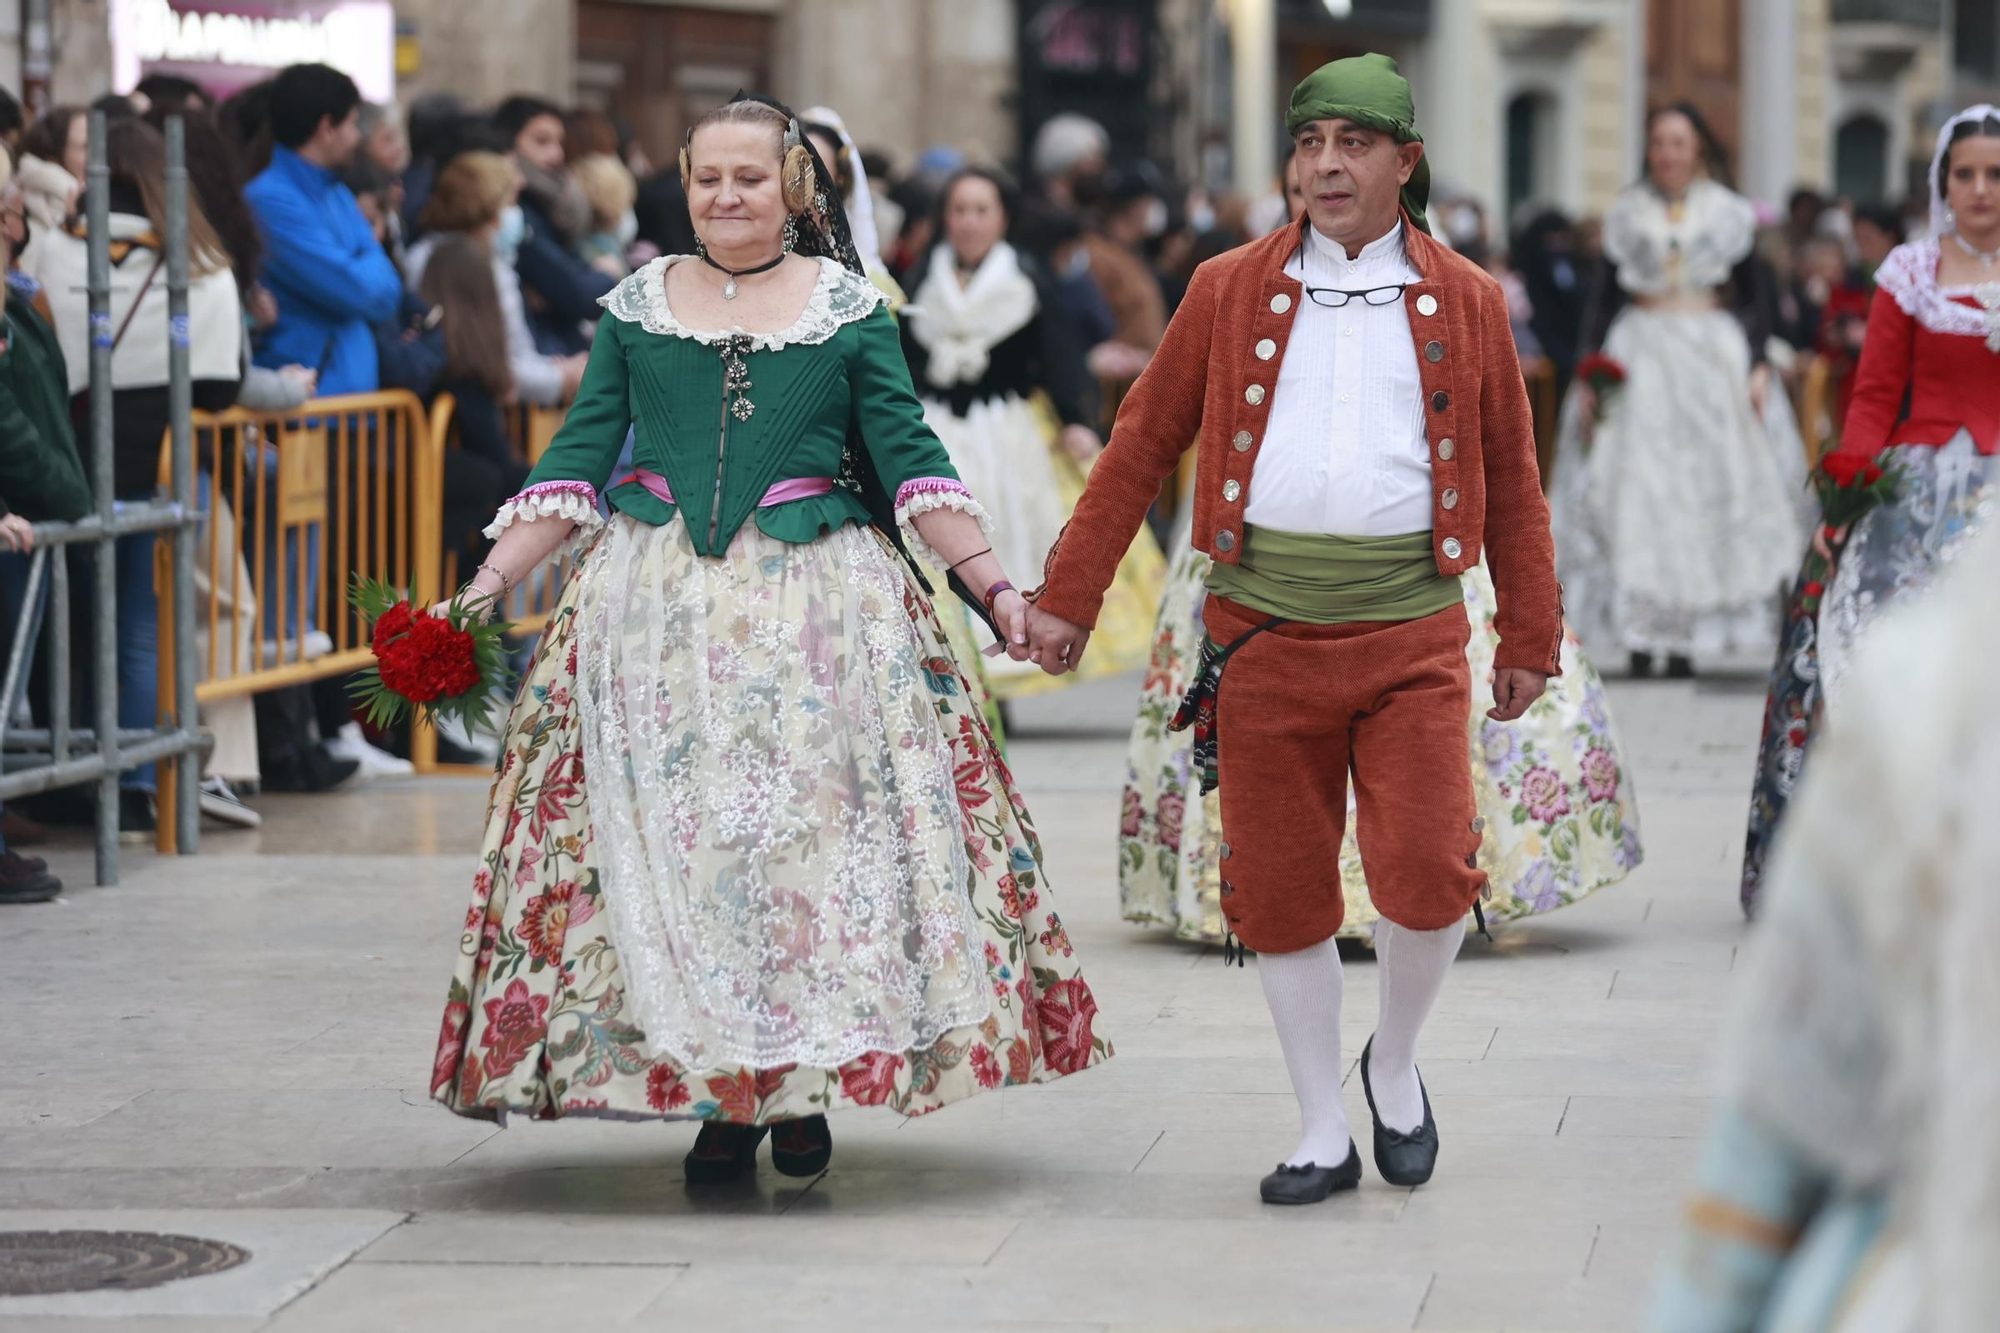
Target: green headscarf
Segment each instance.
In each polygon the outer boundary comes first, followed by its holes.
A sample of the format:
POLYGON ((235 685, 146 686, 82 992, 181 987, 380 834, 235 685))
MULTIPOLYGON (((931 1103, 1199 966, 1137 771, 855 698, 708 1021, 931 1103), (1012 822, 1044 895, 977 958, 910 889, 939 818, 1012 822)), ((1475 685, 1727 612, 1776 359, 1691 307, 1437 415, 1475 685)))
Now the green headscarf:
MULTIPOLYGON (((1286 127, 1294 136, 1301 126, 1314 121, 1342 119, 1394 137, 1398 143, 1424 142, 1415 124, 1414 102, 1408 81, 1401 76, 1395 59, 1379 54, 1370 54, 1328 62, 1299 83, 1292 94, 1286 127)), ((1427 157, 1421 159, 1401 193, 1401 202, 1415 226, 1430 234, 1426 211, 1432 178, 1427 157)))

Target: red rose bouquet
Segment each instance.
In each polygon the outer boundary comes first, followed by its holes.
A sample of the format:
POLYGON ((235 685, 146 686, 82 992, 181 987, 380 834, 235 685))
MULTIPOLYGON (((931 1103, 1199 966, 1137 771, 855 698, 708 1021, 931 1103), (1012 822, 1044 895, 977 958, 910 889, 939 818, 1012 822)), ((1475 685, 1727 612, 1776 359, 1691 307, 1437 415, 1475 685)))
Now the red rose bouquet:
POLYGON ((441 718, 457 719, 474 728, 484 724, 494 698, 503 692, 507 675, 504 636, 508 626, 485 621, 491 598, 455 599, 443 617, 413 604, 384 583, 357 577, 349 592, 350 605, 370 623, 375 665, 362 671, 349 689, 373 727, 400 723, 414 706, 433 724, 441 718))
POLYGON ((1586 355, 1578 364, 1575 373, 1576 378, 1591 387, 1595 400, 1592 415, 1592 425, 1601 423, 1607 414, 1609 403, 1624 386, 1627 376, 1625 368, 1615 359, 1601 352, 1586 355))
POLYGON ((1808 561, 1801 593, 1801 609, 1808 614, 1816 612, 1833 564, 1826 554, 1844 542, 1853 525, 1878 506, 1894 501, 1900 493, 1902 480, 1901 470, 1884 465, 1879 458, 1839 451, 1825 456, 1811 479, 1820 499, 1822 528, 1808 561))

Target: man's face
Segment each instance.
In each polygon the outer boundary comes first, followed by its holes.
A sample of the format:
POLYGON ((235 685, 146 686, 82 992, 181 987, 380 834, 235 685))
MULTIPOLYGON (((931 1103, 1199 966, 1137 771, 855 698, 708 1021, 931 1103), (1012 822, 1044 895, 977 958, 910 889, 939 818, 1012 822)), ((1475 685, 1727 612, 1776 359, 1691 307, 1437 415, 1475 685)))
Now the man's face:
POLYGON ((565 128, 562 120, 550 115, 533 116, 522 128, 515 141, 515 149, 522 159, 544 171, 553 172, 560 170, 565 163, 565 128))
POLYGON ((1308 122, 1295 134, 1295 166, 1313 226, 1324 235, 1343 244, 1358 246, 1388 233, 1399 215, 1401 189, 1409 180, 1422 156, 1422 144, 1398 144, 1393 137, 1342 119, 1308 122))
POLYGON ((344 119, 336 123, 330 116, 323 122, 322 134, 325 142, 325 154, 327 165, 334 167, 344 167, 352 161, 362 142, 362 135, 359 125, 359 106, 357 105, 344 119))

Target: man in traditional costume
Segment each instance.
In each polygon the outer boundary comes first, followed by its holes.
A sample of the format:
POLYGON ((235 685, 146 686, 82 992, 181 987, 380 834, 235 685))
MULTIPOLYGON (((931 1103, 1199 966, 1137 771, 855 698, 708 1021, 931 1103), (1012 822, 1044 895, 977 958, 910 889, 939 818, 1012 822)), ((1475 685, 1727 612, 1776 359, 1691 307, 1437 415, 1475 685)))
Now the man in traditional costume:
POLYGON ((1050 555, 1022 655, 1057 673, 1076 666, 1120 557, 1188 442, 1201 434, 1194 543, 1213 557, 1204 665, 1180 720, 1197 722, 1197 768, 1222 779, 1223 916, 1233 934, 1255 952, 1305 1126, 1298 1149, 1261 1183, 1267 1203, 1311 1203, 1358 1184, 1361 1168, 1342 1105, 1339 853, 1350 767, 1354 773, 1360 849, 1380 924, 1380 1023, 1361 1061, 1381 1175, 1401 1187, 1428 1181, 1438 1153, 1437 1129, 1415 1064, 1416 1043, 1485 881, 1475 862, 1481 833, 1464 747, 1471 686, 1459 576, 1486 557, 1498 595, 1493 718, 1519 718, 1558 670, 1563 616, 1527 401, 1500 286, 1430 237, 1424 211, 1430 178, 1409 87, 1390 58, 1372 55, 1328 63, 1296 88, 1287 115, 1308 210, 1301 222, 1200 267, 1155 359, 1129 395, 1072 521, 1050 555))

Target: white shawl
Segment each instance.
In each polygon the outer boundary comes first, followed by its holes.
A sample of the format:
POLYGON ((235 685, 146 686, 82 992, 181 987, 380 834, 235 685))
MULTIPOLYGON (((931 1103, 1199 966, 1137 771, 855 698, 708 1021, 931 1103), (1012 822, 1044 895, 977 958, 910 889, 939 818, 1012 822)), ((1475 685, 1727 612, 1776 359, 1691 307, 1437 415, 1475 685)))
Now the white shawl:
POLYGON ((980 380, 988 370, 991 350, 1028 324, 1038 312, 1038 298, 1034 282, 1021 268, 1018 253, 1003 240, 985 257, 967 285, 960 286, 956 256, 948 244, 933 251, 927 276, 902 314, 916 340, 929 354, 926 377, 937 389, 980 380))

